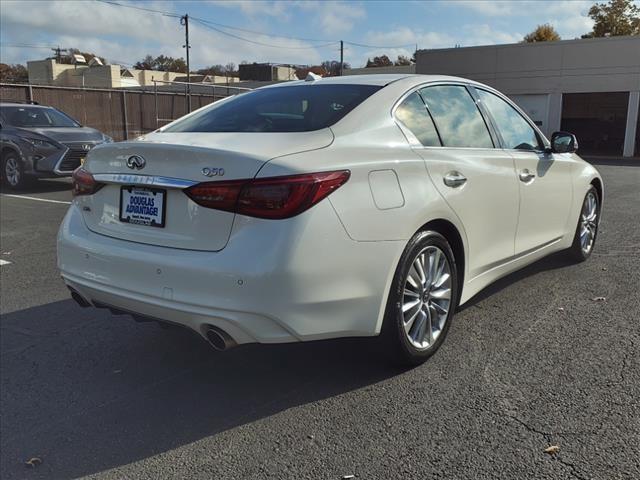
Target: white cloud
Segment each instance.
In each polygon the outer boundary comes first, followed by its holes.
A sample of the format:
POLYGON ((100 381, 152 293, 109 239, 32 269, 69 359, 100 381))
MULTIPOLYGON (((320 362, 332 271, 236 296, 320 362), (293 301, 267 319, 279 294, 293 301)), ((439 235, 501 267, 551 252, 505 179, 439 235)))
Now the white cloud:
MULTIPOLYGON (((594 0, 550 0, 543 2, 536 0, 500 0, 496 1, 484 0, 449 0, 441 4, 452 8, 469 10, 475 14, 491 18, 497 24, 505 25, 510 20, 517 20, 520 25, 526 20, 529 24, 529 31, 533 31, 537 25, 548 23, 554 26, 563 39, 572 39, 592 30, 593 22, 588 16, 588 10, 593 4, 594 0)), ((486 27, 486 25, 479 25, 479 27, 486 27)))
POLYGON ((469 24, 462 27, 462 31, 463 35, 455 42, 463 46, 486 45, 500 44, 517 43, 523 39, 523 34, 507 32, 495 29, 487 24, 469 24))
MULTIPOLYGON (((2 0, 2 15, 0 21, 1 40, 3 44, 43 44, 77 48, 96 53, 115 63, 132 64, 148 54, 157 55, 184 56, 184 29, 180 25, 178 18, 95 2, 70 2, 62 0, 43 2, 29 2, 30 12, 25 15, 25 3, 2 0)), ((190 25, 192 48, 190 54, 193 69, 219 63, 224 64, 230 62, 238 64, 241 60, 301 63, 316 63, 328 58, 335 58, 335 52, 313 48, 311 44, 297 40, 242 33, 237 34, 253 41, 275 45, 279 48, 251 44, 213 31, 193 21, 190 25)), ((45 49, 10 48, 3 45, 0 51, 0 61, 7 63, 22 63, 28 60, 43 58, 53 53, 45 49)), ((170 3, 145 2, 143 7, 173 12, 177 6, 170 3)))
POLYGON ((357 21, 366 18, 366 12, 362 5, 354 2, 332 1, 318 1, 314 2, 304 1, 299 1, 290 4, 311 14, 315 20, 319 22, 320 29, 314 28, 315 36, 331 36, 348 33, 352 30, 357 21))
POLYGON ((282 0, 278 1, 235 0, 233 1, 225 0, 221 0, 219 1, 212 1, 208 3, 227 8, 234 8, 239 9, 246 15, 252 17, 258 17, 265 16, 274 17, 280 20, 287 21, 290 19, 289 7, 290 3, 282 0))

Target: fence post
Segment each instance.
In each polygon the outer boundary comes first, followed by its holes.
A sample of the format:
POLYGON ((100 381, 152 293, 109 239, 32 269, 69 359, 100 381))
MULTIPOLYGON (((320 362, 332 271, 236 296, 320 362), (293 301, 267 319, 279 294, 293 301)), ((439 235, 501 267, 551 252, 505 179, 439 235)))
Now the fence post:
POLYGON ((156 126, 156 130, 159 126, 158 102, 157 81, 155 79, 153 80, 154 84, 154 102, 155 108, 156 126))
POLYGON ((123 117, 124 121, 124 140, 128 140, 129 135, 128 132, 128 123, 127 108, 126 95, 126 91, 123 91, 122 94, 123 117))
POLYGON ((28 94, 29 102, 31 102, 32 103, 34 101, 33 96, 33 91, 32 86, 29 82, 28 89, 28 94))

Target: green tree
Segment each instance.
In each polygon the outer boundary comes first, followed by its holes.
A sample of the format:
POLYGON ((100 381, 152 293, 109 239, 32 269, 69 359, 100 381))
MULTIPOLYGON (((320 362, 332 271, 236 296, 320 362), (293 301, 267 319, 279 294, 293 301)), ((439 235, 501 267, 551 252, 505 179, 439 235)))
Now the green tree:
MULTIPOLYGON (((340 62, 337 60, 327 60, 322 62, 321 66, 328 74, 323 76, 340 76, 340 62)), ((343 70, 346 70, 352 68, 348 62, 343 62, 343 70)))
POLYGON ((368 59, 365 68, 380 67, 393 66, 393 62, 391 61, 387 55, 380 55, 382 56, 377 56, 372 59, 374 60, 368 59))
POLYGON ((611 36, 640 35, 640 8, 631 0, 609 0, 609 3, 596 3, 589 10, 588 15, 594 22, 593 31, 581 37, 585 38, 611 36))
POLYGON ((24 83, 28 82, 28 73, 27 69, 24 65, 18 64, 8 65, 10 64, 0 63, 0 81, 4 82, 15 83, 24 83))
POLYGON ((162 55, 160 55, 154 58, 150 55, 146 55, 142 60, 134 64, 134 69, 163 71, 183 73, 187 73, 187 68, 185 60, 182 57, 178 58, 162 55))
POLYGON ((198 70, 197 71, 198 74, 205 75, 213 75, 224 76, 226 71, 225 67, 221 64, 217 64, 198 70))
POLYGON ((412 64, 412 62, 410 58, 406 56, 400 54, 395 62, 396 67, 397 66, 408 66, 412 64))
POLYGON ((538 25, 535 30, 528 34, 524 38, 524 42, 531 43, 537 42, 552 41, 556 41, 562 39, 558 33, 552 25, 548 24, 544 24, 542 25, 538 25))

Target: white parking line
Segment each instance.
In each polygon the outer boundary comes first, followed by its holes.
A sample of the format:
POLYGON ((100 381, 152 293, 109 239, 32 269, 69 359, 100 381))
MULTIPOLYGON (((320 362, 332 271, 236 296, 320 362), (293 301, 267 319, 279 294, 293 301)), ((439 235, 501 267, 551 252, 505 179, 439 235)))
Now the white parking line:
POLYGON ((71 202, 69 201, 61 201, 41 198, 21 195, 7 194, 2 194, 2 196, 4 196, 14 198, 18 198, 31 200, 51 203, 64 204, 71 204, 71 202))
POLYGON ((0 259, 0 266, 11 264, 11 262, 4 260, 0 259))

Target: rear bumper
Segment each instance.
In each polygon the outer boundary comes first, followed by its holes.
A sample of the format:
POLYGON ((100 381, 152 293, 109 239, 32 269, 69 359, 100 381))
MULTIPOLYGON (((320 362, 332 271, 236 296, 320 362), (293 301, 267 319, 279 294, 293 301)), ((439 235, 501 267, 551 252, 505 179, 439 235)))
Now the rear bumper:
POLYGON ((350 336, 369 336, 379 333, 388 287, 404 245, 400 242, 355 242, 347 236, 329 202, 325 201, 299 216, 281 222, 237 217, 228 246, 219 252, 194 251, 139 244, 94 233, 87 228, 78 207, 73 203, 61 226, 58 237, 58 265, 65 283, 90 301, 141 315, 184 325, 204 335, 209 325, 225 330, 237 343, 276 343, 350 336))

